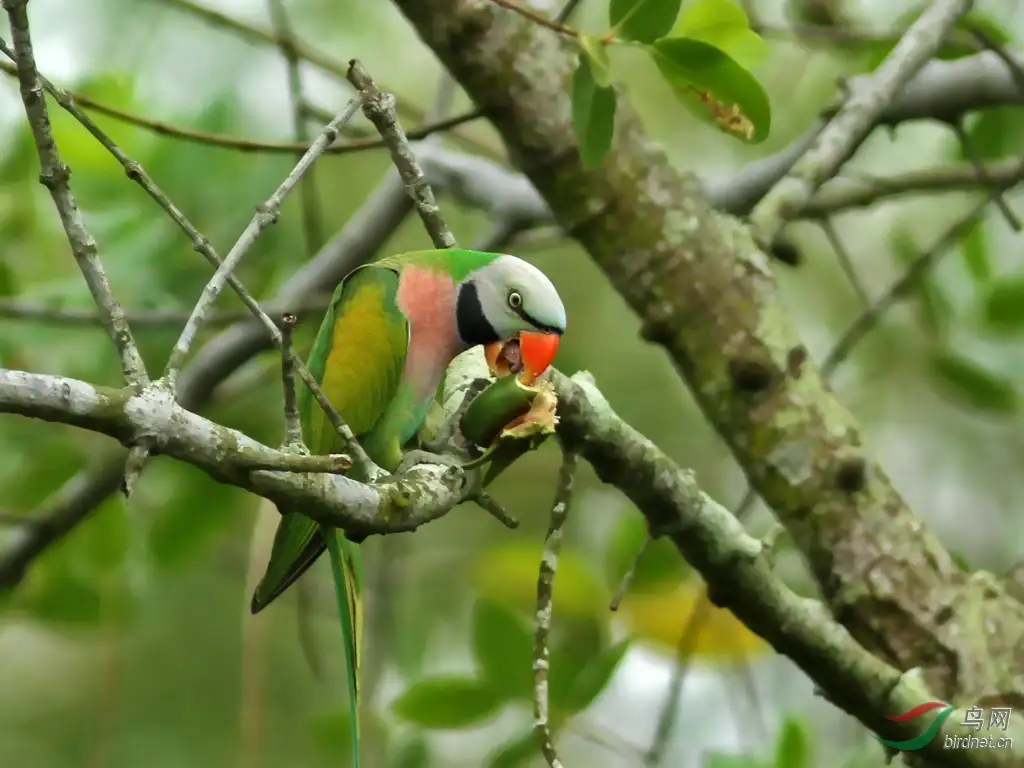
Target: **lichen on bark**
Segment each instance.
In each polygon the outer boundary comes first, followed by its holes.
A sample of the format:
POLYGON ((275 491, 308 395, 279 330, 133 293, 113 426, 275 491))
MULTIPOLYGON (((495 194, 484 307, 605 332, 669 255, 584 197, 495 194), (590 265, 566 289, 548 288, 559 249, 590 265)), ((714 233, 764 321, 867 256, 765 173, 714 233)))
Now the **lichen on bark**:
POLYGON ((935 694, 965 702, 997 693, 1024 694, 1018 647, 1024 646, 1024 607, 995 585, 983 590, 958 570, 946 550, 909 507, 871 455, 855 419, 834 397, 806 352, 779 297, 766 260, 741 223, 713 212, 695 175, 674 169, 663 150, 646 135, 625 94, 619 95, 614 144, 601 167, 588 171, 581 166, 569 118, 568 84, 576 59, 570 42, 484 0, 394 0, 422 38, 486 114, 504 140, 513 162, 525 173, 549 205, 558 223, 581 243, 642 321, 645 339, 662 346, 760 494, 773 509, 807 559, 833 613, 863 645, 903 670, 921 666, 935 694))

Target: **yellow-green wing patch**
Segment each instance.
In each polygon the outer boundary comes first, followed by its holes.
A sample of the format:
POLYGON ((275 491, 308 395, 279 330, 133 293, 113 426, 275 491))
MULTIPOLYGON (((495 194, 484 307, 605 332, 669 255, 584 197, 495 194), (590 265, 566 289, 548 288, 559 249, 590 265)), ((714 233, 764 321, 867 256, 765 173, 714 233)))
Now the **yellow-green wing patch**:
MULTIPOLYGON (((357 437, 370 432, 394 396, 400 382, 407 352, 409 335, 408 325, 396 302, 398 276, 392 269, 371 265, 355 270, 337 289, 331 308, 320 329, 310 356, 310 370, 319 382, 322 390, 357 437)), ((300 400, 304 437, 310 450, 315 453, 329 453, 338 450, 340 440, 333 426, 307 388, 300 400)))

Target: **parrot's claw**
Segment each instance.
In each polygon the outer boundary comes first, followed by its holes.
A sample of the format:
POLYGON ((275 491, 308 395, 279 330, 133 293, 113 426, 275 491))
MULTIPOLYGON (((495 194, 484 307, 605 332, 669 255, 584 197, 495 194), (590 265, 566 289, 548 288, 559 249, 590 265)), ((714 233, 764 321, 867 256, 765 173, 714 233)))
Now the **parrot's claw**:
POLYGON ((443 453, 437 453, 425 450, 415 449, 407 452, 397 469, 396 474, 403 474, 419 464, 431 464, 449 467, 460 467, 462 463, 458 457, 443 453))

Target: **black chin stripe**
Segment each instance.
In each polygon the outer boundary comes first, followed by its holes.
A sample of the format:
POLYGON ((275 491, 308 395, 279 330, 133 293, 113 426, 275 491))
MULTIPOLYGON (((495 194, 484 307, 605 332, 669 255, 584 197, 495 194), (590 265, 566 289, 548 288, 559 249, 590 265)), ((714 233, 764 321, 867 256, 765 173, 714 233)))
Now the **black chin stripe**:
POLYGON ((459 291, 456 303, 456 322, 459 335, 468 346, 493 343, 501 340, 497 333, 484 314, 476 286, 472 281, 463 284, 459 291))
POLYGON ((557 328, 553 326, 546 325, 538 321, 523 310, 521 307, 513 309, 520 318, 540 331, 557 335, 561 335, 563 333, 562 329, 557 328))

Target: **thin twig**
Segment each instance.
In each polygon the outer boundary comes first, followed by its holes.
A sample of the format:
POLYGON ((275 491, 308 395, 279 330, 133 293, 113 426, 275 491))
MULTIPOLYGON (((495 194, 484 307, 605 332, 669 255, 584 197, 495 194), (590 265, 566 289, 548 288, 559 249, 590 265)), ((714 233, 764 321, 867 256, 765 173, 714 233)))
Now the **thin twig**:
MULTIPOLYGON (((296 154, 308 151, 312 143, 304 141, 279 141, 250 139, 197 130, 150 118, 119 108, 76 91, 61 89, 81 107, 162 136, 200 145, 211 146, 236 151, 275 154, 296 154)), ((408 131, 409 140, 419 140, 434 134, 443 132, 481 118, 483 113, 477 108, 442 120, 430 121, 408 131)), ((379 138, 368 137, 336 142, 326 149, 324 154, 340 155, 385 148, 386 144, 379 138)), ((0 61, 0 69, 13 76, 17 74, 17 69, 13 65, 0 61)), ((485 151, 486 156, 495 157, 496 153, 492 151, 485 151)))
POLYGON ((511 0, 491 0, 491 2, 505 9, 513 12, 541 26, 560 34, 575 38, 580 36, 578 31, 566 26, 559 21, 547 17, 525 6, 511 0))
POLYGON ((566 0, 564 5, 554 17, 555 22, 559 24, 565 24, 571 16, 575 13, 581 2, 581 0, 566 0))
POLYGON ((484 490, 481 490, 474 496, 473 501, 485 511, 500 522, 507 528, 512 529, 518 528, 519 524, 518 519, 511 515, 491 494, 484 490))
POLYGON ((833 175, 874 126, 883 112, 903 86, 930 60, 948 33, 972 5, 971 0, 937 0, 927 7, 872 75, 851 81, 853 92, 841 108, 817 136, 811 147, 793 166, 787 176, 777 183, 753 210, 751 220, 755 236, 764 245, 771 243, 786 223, 796 217, 808 204, 819 187, 833 175))
POLYGON ((828 379, 836 368, 868 333, 875 328, 891 306, 908 292, 956 244, 963 233, 983 212, 989 201, 985 200, 978 204, 968 215, 946 230, 938 239, 932 247, 917 257, 900 278, 891 285, 889 289, 856 318, 839 339, 820 367, 822 376, 828 379))
MULTIPOLYGON (((280 49, 286 62, 289 98, 291 103, 293 123, 294 138, 296 142, 305 142, 309 139, 306 127, 306 103, 303 90, 299 59, 296 50, 296 38, 292 31, 284 5, 283 0, 268 0, 268 7, 272 24, 281 43, 280 49)), ((311 168, 301 183, 300 194, 303 226, 308 256, 314 254, 323 243, 323 220, 317 193, 315 168, 311 168)))
POLYGON ((712 605, 703 591, 689 616, 677 646, 676 660, 664 704, 661 709, 655 733, 650 747, 644 757, 643 765, 650 767, 659 765, 663 757, 678 715, 681 697, 686 677, 691 667, 689 661, 693 656, 698 640, 706 622, 710 616, 712 605))
POLYGON ((407 136, 398 120, 394 95, 380 91, 362 64, 354 58, 349 64, 347 78, 360 93, 363 100, 363 112, 374 125, 389 148, 392 159, 409 194, 416 206, 416 211, 437 248, 450 248, 456 246, 456 240, 444 220, 425 175, 410 147, 407 136))
POLYGON ((988 49, 999 58, 1006 66, 1009 73, 1022 97, 1024 97, 1024 69, 1007 51, 1004 46, 995 41, 982 29, 976 24, 972 22, 965 25, 968 34, 972 36, 980 49, 988 49))
POLYGON ((831 218, 826 217, 820 220, 820 225, 830 244, 848 281, 853 288, 863 306, 870 306, 870 298, 854 267, 853 262, 831 218))
POLYGON ((877 177, 859 173, 847 173, 830 181, 820 189, 803 213, 806 218, 820 218, 857 208, 868 207, 889 198, 913 194, 974 191, 980 188, 984 191, 1003 192, 1024 182, 1024 158, 1013 157, 986 164, 982 174, 972 163, 959 163, 912 171, 889 177, 877 177), (978 187, 983 183, 991 187, 978 187))
MULTIPOLYGON (((660 763, 677 721, 683 687, 690 668, 696 643, 707 621, 711 615, 711 605, 705 589, 694 610, 690 613, 680 636, 670 685, 659 714, 658 722, 652 742, 645 755, 644 766, 655 766, 660 763)), ((733 513, 738 521, 743 522, 757 498, 756 493, 749 484, 743 496, 733 513)))
MULTIPOLYGON (((195 16, 211 26, 230 32, 249 42, 280 47, 282 42, 275 34, 238 20, 190 0, 158 0, 162 3, 195 16)), ((308 45, 297 41, 295 51, 297 56, 325 73, 341 80, 347 79, 347 69, 345 65, 308 45)), ((452 131, 453 137, 465 146, 471 147, 491 157, 495 157, 499 154, 489 145, 457 131, 452 131)), ((424 118, 424 111, 416 106, 411 100, 402 98, 400 109, 406 117, 419 121, 424 118)))
POLYGON ((282 316, 281 329, 282 340, 281 345, 283 398, 285 433, 284 442, 285 446, 296 446, 301 445, 303 441, 302 428, 297 403, 292 348, 292 332, 297 321, 295 314, 286 313, 282 316))
POLYGON ((989 176, 984 162, 977 148, 964 128, 962 119, 952 123, 951 126, 966 156, 975 172, 980 186, 987 191, 992 201, 996 206, 1010 227, 1015 232, 1020 232, 1022 227, 1020 219, 1009 206, 1000 190, 989 176))
MULTIPOLYGON (((123 167, 128 177, 139 185, 167 214, 188 237, 194 250, 203 256, 218 270, 221 265, 221 259, 207 238, 196 229, 180 210, 156 184, 140 164, 126 155, 110 137, 87 115, 80 110, 71 95, 56 87, 45 78, 40 76, 42 85, 64 109, 77 119, 115 158, 123 167)), ((280 334, 273 320, 260 308, 258 303, 234 275, 229 275, 228 282, 250 312, 260 320, 276 344, 280 341, 280 334)), ((0 40, 0 51, 10 55, 2 40, 0 40)))
POLYGON ((533 666, 533 697, 535 721, 534 728, 543 755, 551 768, 563 768, 553 744, 549 726, 549 694, 548 689, 550 656, 548 642, 551 624, 554 583, 562 540, 562 532, 571 502, 578 455, 575 450, 565 449, 548 531, 546 536, 538 574, 533 666))
POLYGON ((610 602, 609 607, 609 611, 617 611, 620 606, 622 601, 628 593, 636 573, 639 563, 655 539, 648 533, 627 571, 624 575, 610 602))
POLYGON ((145 366, 121 307, 113 294, 107 275, 98 255, 97 243, 85 225, 69 183, 71 170, 62 160, 54 139, 40 77, 34 56, 27 12, 27 0, 3 0, 3 6, 8 14, 12 31, 13 51, 0 41, 3 51, 17 63, 19 87, 41 166, 40 181, 50 192, 75 259, 95 302, 106 330, 118 352, 125 381, 139 392, 149 381, 145 366))
POLYGON ((266 202, 257 207, 256 213, 204 289, 169 358, 164 374, 171 386, 175 384, 178 374, 207 314, 222 291, 228 285, 228 279, 244 256, 266 228, 277 221, 282 202, 322 153, 323 149, 336 139, 339 129, 351 119, 360 107, 360 98, 350 101, 341 114, 324 128, 317 140, 266 202))
MULTIPOLYGON (((0 299, 0 319, 6 319, 59 326, 103 326, 103 320, 94 308, 52 307, 29 301, 13 299, 0 299)), ((163 328, 169 326, 180 326, 187 321, 191 313, 185 309, 139 309, 125 308, 125 316, 130 325, 136 328, 163 328)), ((252 318, 252 313, 244 310, 226 310, 211 313, 206 320, 208 326, 221 326, 246 321, 252 318)), ((301 307, 300 313, 323 312, 328 305, 328 301, 323 299, 301 307)), ((269 314, 280 316, 280 311, 271 305, 263 310, 269 314)))
MULTIPOLYGON (((310 263, 289 279, 271 302, 278 306, 295 307, 320 297, 324 285, 333 285, 352 269, 370 259, 405 218, 412 205, 395 173, 386 173, 382 181, 341 232, 310 263)), ((16 534, 8 537, 0 554, 0 587, 10 587, 22 580, 29 564, 46 549, 69 533, 123 481, 126 451, 118 451, 92 469, 83 469, 57 490, 47 504, 32 516, 32 523, 20 526, 16 534)), ((280 334, 275 323, 234 277, 230 284, 260 323, 239 323, 222 332, 202 349, 196 359, 183 372, 179 382, 178 399, 182 406, 195 410, 206 404, 214 390, 233 370, 264 349, 280 346, 280 334)), ((74 110, 72 103, 57 101, 83 123, 126 168, 137 171, 132 177, 166 211, 191 240, 194 248, 216 266, 221 260, 210 243, 157 188, 138 164, 127 158, 89 118, 74 110)), ((300 362, 295 367, 337 430, 337 415, 300 362)), ((361 448, 356 443, 350 452, 357 456, 361 448)))

